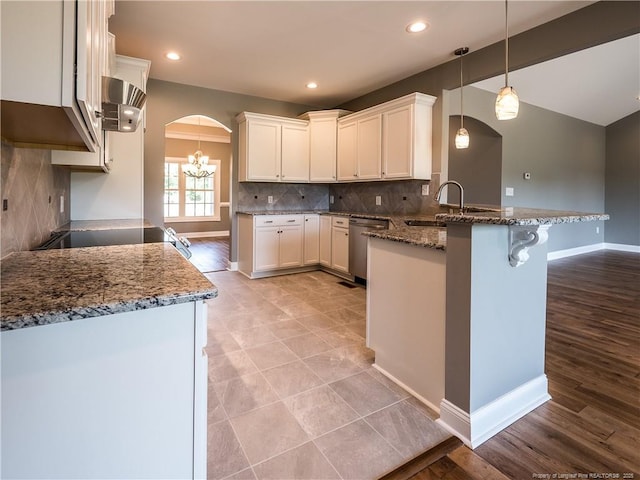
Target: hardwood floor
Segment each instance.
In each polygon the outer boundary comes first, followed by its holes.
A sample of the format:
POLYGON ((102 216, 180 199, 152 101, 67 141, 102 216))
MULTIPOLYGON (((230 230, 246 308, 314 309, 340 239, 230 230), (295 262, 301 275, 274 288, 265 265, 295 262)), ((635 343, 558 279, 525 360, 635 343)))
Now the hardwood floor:
POLYGON ((413 480, 445 479, 450 480, 555 478, 603 478, 640 478, 640 255, 634 253, 600 251, 548 263, 547 335, 546 370, 552 399, 472 451, 462 446, 414 476, 413 480), (550 474, 546 478, 535 474, 550 474))
POLYGON ((226 270, 228 265, 229 253, 229 237, 212 237, 210 238, 194 238, 190 239, 191 245, 190 249, 192 256, 190 259, 191 263, 203 273, 226 270))

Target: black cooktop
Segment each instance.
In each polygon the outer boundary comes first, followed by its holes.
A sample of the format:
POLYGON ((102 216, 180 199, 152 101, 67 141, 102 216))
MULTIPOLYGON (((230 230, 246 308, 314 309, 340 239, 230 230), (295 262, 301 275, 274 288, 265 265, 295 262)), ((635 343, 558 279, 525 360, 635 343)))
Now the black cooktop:
POLYGON ((40 250, 70 248, 100 246, 123 245, 147 243, 155 243, 168 241, 169 239, 166 233, 162 228, 156 227, 150 227, 146 228, 135 228, 81 231, 65 231, 53 233, 50 239, 33 250, 40 250))

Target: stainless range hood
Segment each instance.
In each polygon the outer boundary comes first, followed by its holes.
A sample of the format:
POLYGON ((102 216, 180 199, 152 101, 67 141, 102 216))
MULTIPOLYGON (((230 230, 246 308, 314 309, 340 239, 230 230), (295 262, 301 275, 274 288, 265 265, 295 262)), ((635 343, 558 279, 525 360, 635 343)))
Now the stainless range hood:
POLYGON ((146 94, 141 90, 130 83, 120 79, 111 77, 102 77, 102 129, 105 130, 123 132, 134 132, 137 128, 141 118, 141 110, 146 100, 146 94))

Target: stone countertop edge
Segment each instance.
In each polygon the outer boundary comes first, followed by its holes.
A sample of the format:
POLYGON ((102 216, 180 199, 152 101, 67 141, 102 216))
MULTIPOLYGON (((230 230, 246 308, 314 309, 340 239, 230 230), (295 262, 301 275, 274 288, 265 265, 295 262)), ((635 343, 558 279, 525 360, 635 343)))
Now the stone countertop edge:
POLYGON ((2 285, 0 331, 5 331, 152 308, 211 299, 217 297, 217 288, 171 245, 163 243, 37 251, 16 252, 4 258, 0 264, 2 268, 2 285))
POLYGON ((503 207, 500 211, 466 213, 462 214, 438 213, 434 216, 437 220, 446 223, 494 224, 495 225, 512 225, 527 226, 548 225, 583 222, 606 220, 610 218, 608 214, 549 210, 540 209, 518 208, 503 207))
POLYGON ((446 228, 442 227, 401 227, 396 229, 367 231, 362 233, 364 236, 403 243, 421 247, 436 249, 446 251, 447 235, 446 228))

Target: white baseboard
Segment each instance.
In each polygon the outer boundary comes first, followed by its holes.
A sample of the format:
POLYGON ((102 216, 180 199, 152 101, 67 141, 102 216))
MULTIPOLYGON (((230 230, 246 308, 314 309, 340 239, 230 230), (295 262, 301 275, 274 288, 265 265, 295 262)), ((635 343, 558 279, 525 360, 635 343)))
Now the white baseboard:
POLYGON ((547 261, 551 261, 572 256, 588 253, 601 250, 612 250, 636 253, 640 253, 640 246, 602 242, 595 244, 577 247, 558 251, 548 252, 547 257, 547 261))
POLYGON ((180 236, 186 237, 187 239, 192 238, 198 238, 221 237, 229 237, 229 231, 207 231, 203 232, 178 233, 179 237, 180 236))
POLYGON ((371 366, 405 390, 421 402, 433 410, 437 413, 441 412, 440 411, 440 407, 432 403, 420 395, 412 389, 399 380, 391 374, 376 364, 375 363, 371 366))
POLYGON ((629 252, 636 253, 640 253, 640 246, 636 245, 631 245, 611 243, 605 243, 605 249, 610 250, 629 252))
POLYGON ((511 424, 547 401, 551 398, 549 394, 546 375, 544 374, 520 386, 470 414, 445 399, 441 402, 440 411, 440 417, 437 421, 441 426, 462 440, 472 450, 511 424))
POLYGON ((606 248, 604 242, 595 244, 583 246, 567 249, 550 252, 548 252, 547 257, 547 261, 549 261, 592 252, 601 250, 606 248))

